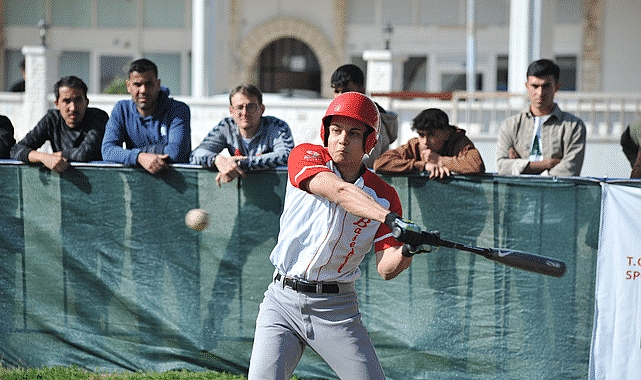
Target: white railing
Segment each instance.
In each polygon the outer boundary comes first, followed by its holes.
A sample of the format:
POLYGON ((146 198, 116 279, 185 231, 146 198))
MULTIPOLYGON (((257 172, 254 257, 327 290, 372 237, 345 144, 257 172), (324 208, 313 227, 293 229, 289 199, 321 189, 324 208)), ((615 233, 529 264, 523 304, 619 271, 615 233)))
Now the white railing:
MULTIPOLYGON (((429 94, 425 94, 423 98, 419 92, 413 99, 400 99, 396 97, 390 101, 390 108, 401 112, 406 111, 419 113, 422 109, 432 107, 441 108, 449 114, 451 123, 465 129, 471 137, 492 138, 496 136, 499 127, 503 120, 510 116, 520 112, 527 107, 527 96, 523 94, 512 94, 504 92, 486 92, 480 93, 454 92, 444 101, 442 94, 437 94, 439 98, 431 98, 429 94)), ((641 94, 613 94, 593 93, 559 92, 556 96, 556 100, 562 110, 572 113, 583 119, 587 129, 588 140, 618 141, 623 130, 629 123, 641 116, 641 94)))
MULTIPOLYGON (((415 134, 411 130, 412 119, 423 109, 433 107, 443 109, 450 117, 451 123, 466 130, 481 152, 489 172, 495 172, 494 148, 498 129, 504 119, 523 110, 528 105, 525 94, 509 94, 504 92, 484 93, 453 92, 448 97, 421 97, 403 98, 374 96, 390 109, 399 114, 399 137, 394 146, 403 143, 415 134)), ((630 166, 622 152, 619 141, 623 129, 634 119, 641 117, 641 94, 618 94, 558 92, 556 98, 561 108, 582 118, 587 126, 588 145, 582 175, 596 177, 624 178, 629 176, 630 166)), ((266 115, 273 115, 287 121, 292 129, 296 143, 307 142, 317 142, 321 119, 331 99, 312 99, 265 94, 266 115)), ((175 97, 190 105, 192 116, 192 145, 196 146, 218 121, 229 114, 227 94, 207 98, 175 97)), ((10 117, 16 130, 16 139, 22 138, 33 126, 26 126, 22 94, 0 93, 0 114, 10 117)), ((116 101, 128 96, 89 94, 90 105, 110 112, 116 101)), ((52 108, 54 100, 50 97, 52 108)))

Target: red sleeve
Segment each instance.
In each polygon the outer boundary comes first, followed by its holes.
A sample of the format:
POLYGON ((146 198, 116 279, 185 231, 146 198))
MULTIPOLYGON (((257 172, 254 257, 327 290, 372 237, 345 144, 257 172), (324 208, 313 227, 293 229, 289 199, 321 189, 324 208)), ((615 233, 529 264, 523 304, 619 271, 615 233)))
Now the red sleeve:
POLYGON ((327 163, 331 158, 325 148, 314 144, 304 143, 295 147, 290 153, 288 161, 288 174, 290 182, 294 187, 299 188, 302 182, 321 172, 331 172, 331 169, 327 167, 327 163))

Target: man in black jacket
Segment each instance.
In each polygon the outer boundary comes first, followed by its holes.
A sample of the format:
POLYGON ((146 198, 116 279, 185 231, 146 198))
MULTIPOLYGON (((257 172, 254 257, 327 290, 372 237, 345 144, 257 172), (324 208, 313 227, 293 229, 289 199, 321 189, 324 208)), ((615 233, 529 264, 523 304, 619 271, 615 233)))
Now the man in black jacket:
POLYGON ((109 117, 105 111, 95 108, 88 108, 87 87, 82 80, 74 76, 62 77, 54 86, 55 102, 56 109, 51 109, 26 136, 11 149, 11 158, 29 163, 41 163, 48 168, 58 173, 64 172, 69 166, 70 161, 86 162, 102 160, 101 151, 101 146, 106 124, 109 117), (36 150, 49 140, 53 153, 47 153, 36 150))
POLYGON ((0 115, 0 159, 5 159, 9 157, 10 150, 15 143, 14 134, 14 129, 12 124, 10 120, 6 116, 0 115))

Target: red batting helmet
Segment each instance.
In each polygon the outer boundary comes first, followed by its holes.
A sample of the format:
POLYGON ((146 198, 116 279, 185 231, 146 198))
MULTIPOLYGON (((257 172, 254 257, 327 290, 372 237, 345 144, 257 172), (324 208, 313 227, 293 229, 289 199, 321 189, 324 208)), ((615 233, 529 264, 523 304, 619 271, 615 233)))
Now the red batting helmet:
POLYGON ((364 151, 368 154, 372 151, 378 140, 380 128, 380 119, 378 109, 376 105, 371 99, 359 92, 347 92, 341 94, 334 99, 329 106, 323 119, 320 131, 320 136, 326 147, 328 144, 328 129, 331 122, 332 116, 345 116, 362 122, 371 130, 364 143, 364 151))

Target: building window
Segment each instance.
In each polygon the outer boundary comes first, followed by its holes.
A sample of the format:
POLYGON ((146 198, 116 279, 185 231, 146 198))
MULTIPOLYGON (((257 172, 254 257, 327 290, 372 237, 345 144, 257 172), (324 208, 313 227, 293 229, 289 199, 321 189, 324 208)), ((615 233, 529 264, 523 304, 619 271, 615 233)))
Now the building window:
POLYGON ((99 27, 115 28, 130 27, 136 27, 137 23, 137 2, 126 0, 97 0, 97 18, 99 27))
POLYGON ((185 1, 169 0, 145 0, 144 3, 143 22, 145 27, 160 28, 184 28, 185 20, 185 1))
POLYGON ((414 17, 413 16, 415 12, 411 0, 384 0, 382 3, 382 17, 381 21, 382 25, 387 25, 389 22, 392 26, 401 25, 412 25, 414 17))
POLYGON ((559 81, 561 85, 560 90, 563 91, 576 91, 577 85, 576 86, 577 78, 577 60, 576 56, 556 56, 555 61, 560 68, 560 77, 559 81))
MULTIPOLYGON (((419 3, 418 22, 420 25, 433 26, 457 26, 464 25, 465 14, 461 15, 459 14, 459 10, 461 9, 459 0, 423 0, 419 3)), ((463 13, 465 10, 463 7, 463 13)))
POLYGON ((409 57, 403 64, 403 91, 426 91, 427 87, 427 56, 420 56, 418 57, 409 57))
POLYGON ((584 0, 557 0, 556 5, 556 21, 561 24, 578 24, 582 23, 583 19, 584 5, 584 0))
MULTIPOLYGON (((560 90, 563 91, 576 91, 577 81, 577 60, 576 56, 555 56, 555 62, 560 68, 560 77, 559 81, 561 85, 560 90)), ((508 56, 502 56, 497 56, 496 91, 508 91, 508 56)))
POLYGON ((508 91, 508 55, 501 55, 497 56, 496 69, 496 91, 508 91))
POLYGON ((65 51, 60 54, 58 62, 59 62, 59 77, 71 76, 72 75, 80 78, 90 87, 89 91, 92 92, 90 78, 90 52, 81 52, 65 51))
MULTIPOLYGON (((466 73, 443 73, 441 76, 441 91, 445 92, 454 91, 466 91, 466 73)), ((481 73, 477 73, 476 76, 475 90, 480 91, 483 86, 483 76, 481 73)))
POLYGON ((131 56, 100 56, 100 92, 104 93, 107 88, 112 87, 118 87, 122 81, 128 79, 128 68, 131 61, 133 60, 131 56))
POLYGON ((52 13, 52 22, 54 26, 86 27, 90 27, 92 20, 92 0, 57 0, 55 1, 51 1, 52 13))
POLYGON ((363 60, 362 55, 360 56, 352 56, 351 61, 351 63, 357 66, 363 71, 365 79, 366 77, 367 79, 367 61, 363 60))
POLYGON ((161 84, 166 87, 169 88, 172 94, 181 94, 181 58, 179 54, 163 53, 147 53, 144 57, 154 62, 158 68, 158 75, 161 80, 161 84))
POLYGON ((284 38, 273 42, 264 49, 259 56, 259 84, 262 91, 268 93, 283 93, 289 95, 299 93, 308 96, 319 96, 321 92, 321 75, 320 66, 314 52, 302 41, 292 38, 284 38))
POLYGON ((23 79, 21 70, 20 69, 20 64, 24 57, 20 50, 9 49, 5 51, 5 91, 9 91, 9 90, 13 84, 23 79))
POLYGON ((484 0, 482 1, 476 1, 475 23, 479 26, 488 26, 492 25, 503 26, 507 26, 509 18, 509 5, 508 0, 484 0))
POLYGON ((2 16, 7 26, 17 26, 21 25, 28 26, 36 26, 39 20, 45 18, 46 12, 45 0, 23 0, 9 1, 5 0, 3 3, 4 7, 3 15, 2 16))
POLYGON ((375 23, 376 19, 376 7, 372 5, 371 0, 348 0, 347 19, 348 23, 361 24, 366 24, 370 25, 375 23))

